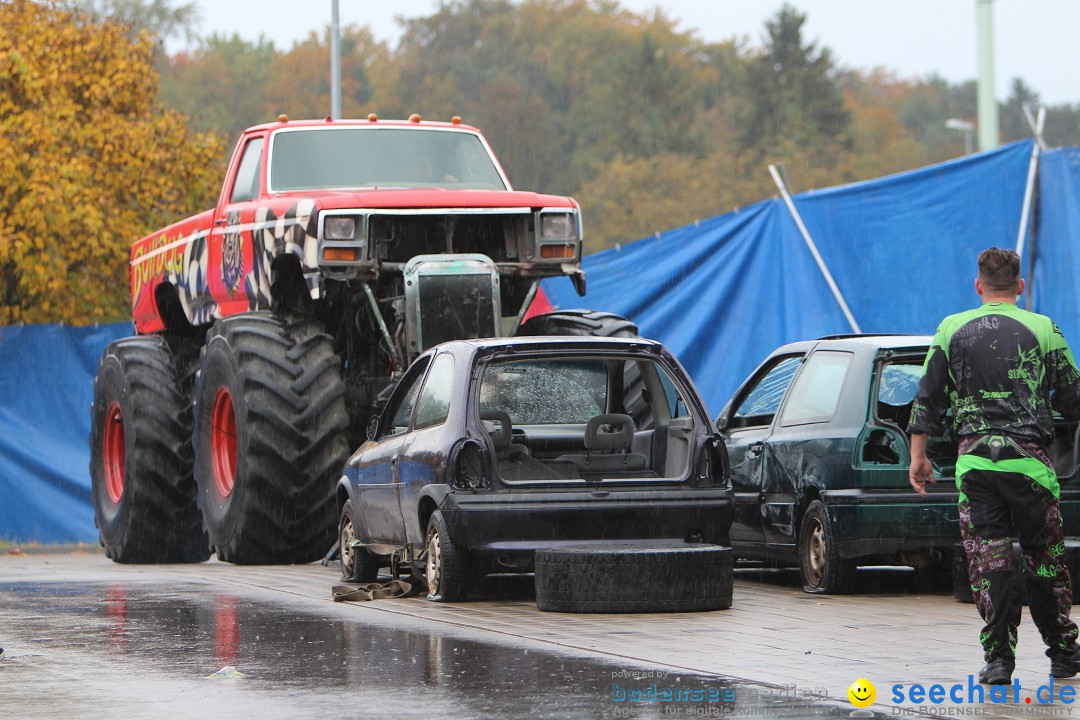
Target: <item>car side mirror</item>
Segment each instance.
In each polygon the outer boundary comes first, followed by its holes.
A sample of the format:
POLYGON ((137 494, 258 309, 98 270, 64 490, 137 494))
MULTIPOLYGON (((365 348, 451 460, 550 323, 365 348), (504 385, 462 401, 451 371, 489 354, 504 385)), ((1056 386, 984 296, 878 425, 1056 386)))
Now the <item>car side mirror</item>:
POLYGON ((723 432, 728 425, 728 418, 722 415, 715 420, 714 426, 718 432, 723 432))
POLYGON ((379 416, 377 415, 371 418, 367 426, 366 435, 369 440, 374 440, 376 437, 378 432, 379 416))

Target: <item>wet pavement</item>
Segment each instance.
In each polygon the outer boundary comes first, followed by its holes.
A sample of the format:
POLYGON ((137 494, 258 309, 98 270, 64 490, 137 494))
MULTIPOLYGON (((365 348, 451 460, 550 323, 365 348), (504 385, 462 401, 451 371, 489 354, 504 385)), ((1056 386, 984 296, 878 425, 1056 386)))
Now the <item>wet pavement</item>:
MULTIPOLYGON (((221 717, 300 718, 542 718, 701 717, 743 714, 754 708, 763 717, 847 717, 851 706, 820 705, 793 698, 783 690, 642 663, 541 646, 507 637, 393 614, 364 612, 370 608, 330 603, 321 608, 285 592, 271 602, 259 588, 227 587, 173 576, 172 566, 134 568, 115 565, 88 554, 83 562, 66 557, 31 557, 25 581, 18 581, 13 561, 0 562, 0 642, 7 652, 0 664, 0 717, 71 718, 221 717), (665 702, 652 695, 670 688, 674 699, 665 702)), ((522 579, 494 580, 485 591, 507 603, 532 603, 522 579)), ((210 574, 242 570, 219 564, 210 574)), ((325 572, 327 599, 334 574, 325 572)))
POLYGON ((895 686, 961 683, 981 665, 975 643, 980 622, 972 605, 956 604, 946 588, 922 586, 909 571, 859 570, 860 591, 850 596, 812 596, 801 593, 793 571, 738 570, 732 609, 705 613, 614 615, 547 614, 536 609, 529 577, 495 577, 483 583, 475 601, 459 604, 430 603, 421 597, 358 603, 332 603, 331 587, 339 582, 337 570, 314 565, 284 567, 238 567, 213 561, 196 565, 118 566, 96 553, 0 555, 0 644, 8 651, 0 663, 0 718, 166 717, 355 718, 467 718, 849 717, 854 709, 845 696, 851 682, 864 677, 876 684, 875 716, 1080 717, 1080 706, 1028 704, 1046 678, 1047 663, 1030 619, 1022 625, 1016 675, 1024 687, 1011 702, 937 703, 890 700, 895 686))

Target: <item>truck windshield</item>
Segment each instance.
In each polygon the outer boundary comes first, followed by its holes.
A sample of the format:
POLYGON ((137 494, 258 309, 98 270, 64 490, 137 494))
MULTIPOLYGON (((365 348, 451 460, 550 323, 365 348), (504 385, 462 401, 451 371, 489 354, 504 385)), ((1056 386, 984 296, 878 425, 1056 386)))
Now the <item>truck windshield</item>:
POLYGON ((429 187, 463 189, 502 190, 506 187, 489 153, 477 135, 468 131, 385 127, 336 127, 277 131, 273 136, 268 183, 271 192, 376 187, 429 187))

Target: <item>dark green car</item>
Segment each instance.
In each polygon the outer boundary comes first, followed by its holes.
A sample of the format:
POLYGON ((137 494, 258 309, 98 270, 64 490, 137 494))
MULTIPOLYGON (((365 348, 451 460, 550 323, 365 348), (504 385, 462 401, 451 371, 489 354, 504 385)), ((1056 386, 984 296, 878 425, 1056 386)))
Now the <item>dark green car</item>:
MULTIPOLYGON (((850 589, 857 565, 949 566, 952 549, 959 539, 954 471, 957 449, 955 438, 933 438, 928 448, 938 482, 928 487, 929 498, 922 498, 909 486, 906 429, 914 396, 931 339, 927 336, 864 335, 831 337, 785 345, 773 352, 742 385, 716 420, 728 447, 736 508, 729 538, 738 558, 799 565, 805 592, 830 593, 850 589)), ((1062 488, 1062 512, 1068 536, 1080 527, 1080 492, 1076 478, 1076 423, 1058 422, 1054 453, 1062 488)))

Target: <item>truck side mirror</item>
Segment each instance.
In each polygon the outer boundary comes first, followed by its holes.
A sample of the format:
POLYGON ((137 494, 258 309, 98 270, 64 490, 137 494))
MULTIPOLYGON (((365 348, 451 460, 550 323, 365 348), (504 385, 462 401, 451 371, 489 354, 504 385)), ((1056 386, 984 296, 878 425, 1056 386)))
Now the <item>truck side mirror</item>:
POLYGON ((717 418, 714 424, 715 427, 718 432, 723 432, 726 428, 728 424, 728 420, 726 416, 721 415, 721 416, 717 418))
POLYGON ((377 415, 371 418, 367 426, 366 435, 369 440, 374 440, 376 437, 378 432, 379 416, 377 415))

